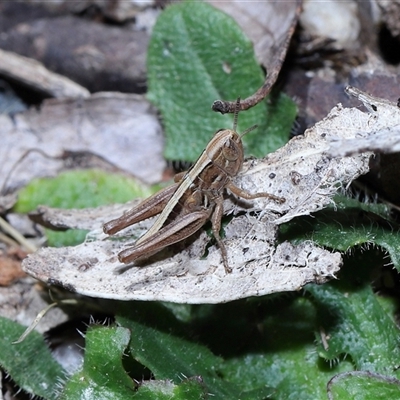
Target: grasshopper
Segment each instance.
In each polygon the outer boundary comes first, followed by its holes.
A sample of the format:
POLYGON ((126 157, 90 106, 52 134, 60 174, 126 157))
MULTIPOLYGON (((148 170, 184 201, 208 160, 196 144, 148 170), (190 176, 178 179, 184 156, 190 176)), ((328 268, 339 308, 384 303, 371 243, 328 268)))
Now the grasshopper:
POLYGON ((228 274, 232 271, 228 264, 227 250, 220 236, 221 221, 223 214, 223 195, 226 190, 239 197, 249 200, 264 197, 283 203, 286 199, 264 192, 252 194, 245 191, 233 184, 232 180, 241 170, 244 159, 244 154, 242 138, 245 134, 253 130, 256 126, 250 128, 240 135, 236 132, 238 115, 240 104, 238 99, 234 117, 233 129, 221 129, 216 132, 195 164, 188 171, 175 175, 175 183, 151 196, 120 217, 104 224, 103 229, 106 234, 112 235, 131 225, 156 215, 160 214, 151 228, 135 242, 133 246, 122 251, 117 255, 120 261, 127 264, 139 259, 148 257, 168 246, 183 240, 196 232, 211 218, 212 231, 220 249, 225 270, 228 274))

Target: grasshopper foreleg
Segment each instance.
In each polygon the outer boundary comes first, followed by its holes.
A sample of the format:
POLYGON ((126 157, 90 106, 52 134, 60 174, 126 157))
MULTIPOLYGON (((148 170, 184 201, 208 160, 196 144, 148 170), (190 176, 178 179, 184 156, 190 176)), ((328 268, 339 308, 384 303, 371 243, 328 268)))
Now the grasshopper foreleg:
POLYGON ((275 201, 279 203, 283 203, 287 200, 283 197, 276 196, 266 192, 252 193, 250 193, 238 187, 231 182, 230 181, 227 185, 227 189, 235 195, 242 198, 247 200, 251 200, 263 197, 268 198, 275 201))

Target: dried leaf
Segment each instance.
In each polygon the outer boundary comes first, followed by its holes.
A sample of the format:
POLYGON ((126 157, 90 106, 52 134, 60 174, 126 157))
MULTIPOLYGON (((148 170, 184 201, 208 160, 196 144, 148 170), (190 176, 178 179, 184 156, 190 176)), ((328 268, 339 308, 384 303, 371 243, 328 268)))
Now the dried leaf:
POLYGON ((95 167, 101 164, 108 165, 108 170, 112 167, 111 163, 120 169, 128 172, 147 182, 155 182, 160 180, 165 164, 162 154, 163 142, 161 126, 154 111, 148 102, 141 96, 116 93, 98 93, 85 100, 54 100, 46 101, 40 110, 32 109, 16 115, 12 119, 6 115, 0 115, 0 134, 2 138, 2 145, 0 149, 0 159, 4 161, 0 166, 0 188, 4 194, 22 186, 36 177, 53 176, 62 170, 81 165, 95 167))
MULTIPOLYGON (((0 287, 0 316, 14 321, 26 326, 30 325, 37 315, 39 311, 47 307, 46 294, 35 285, 33 279, 29 277, 25 277, 24 279, 20 279, 16 282, 9 286, 4 287, 0 287)), ((36 328, 37 331, 42 333, 64 322, 68 319, 68 315, 60 308, 55 308, 44 317, 36 328)), ((18 334, 12 339, 14 340, 18 339, 18 334)))
POLYGON ((304 4, 303 11, 301 15, 300 22, 303 29, 308 36, 320 40, 328 39, 333 40, 333 46, 338 49, 347 48, 357 48, 360 46, 359 41, 361 27, 360 18, 360 11, 358 5, 353 2, 340 2, 333 0, 325 1, 324 7, 320 7, 319 2, 307 1, 304 4))
POLYGON ((371 96, 359 90, 349 86, 346 90, 349 94, 359 99, 370 112, 370 116, 368 126, 360 128, 356 134, 354 139, 344 141, 340 139, 332 143, 328 152, 332 157, 346 156, 368 151, 373 151, 379 153, 395 153, 400 151, 400 109, 398 105, 390 101, 371 96))
POLYGON ((45 248, 36 253, 35 257, 29 256, 24 263, 24 269, 37 278, 51 284, 61 285, 69 290, 93 297, 101 297, 124 300, 158 300, 185 303, 219 303, 251 296, 259 296, 274 292, 298 290, 307 283, 317 281, 321 283, 335 275, 341 262, 340 253, 332 253, 307 243, 296 246, 285 243, 278 246, 276 250, 273 246, 258 239, 243 240, 239 239, 226 241, 230 262, 234 260, 236 269, 227 276, 223 269, 216 267, 221 264, 219 250, 215 248, 211 250, 206 260, 191 259, 194 252, 193 246, 166 260, 143 267, 122 268, 115 255, 120 249, 120 242, 112 241, 99 241, 86 243, 72 248, 45 248))

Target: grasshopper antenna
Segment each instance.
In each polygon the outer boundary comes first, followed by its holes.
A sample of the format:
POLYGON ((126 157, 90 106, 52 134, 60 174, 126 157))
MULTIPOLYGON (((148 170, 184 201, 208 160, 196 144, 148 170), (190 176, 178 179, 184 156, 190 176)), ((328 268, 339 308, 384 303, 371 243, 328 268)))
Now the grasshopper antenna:
POLYGON ((256 124, 252 126, 247 129, 242 133, 240 134, 240 138, 243 138, 243 136, 252 131, 256 129, 259 126, 256 124))
POLYGON ((236 132, 237 128, 238 119, 238 115, 240 110, 240 97, 238 97, 236 101, 234 113, 233 127, 233 131, 236 132))
MULTIPOLYGON (((238 115, 240 110, 240 97, 238 97, 236 101, 234 115, 233 131, 236 132, 237 128, 238 119, 238 115)), ((240 139, 245 135, 258 127, 258 125, 254 125, 252 126, 244 131, 244 132, 239 135, 240 139)))

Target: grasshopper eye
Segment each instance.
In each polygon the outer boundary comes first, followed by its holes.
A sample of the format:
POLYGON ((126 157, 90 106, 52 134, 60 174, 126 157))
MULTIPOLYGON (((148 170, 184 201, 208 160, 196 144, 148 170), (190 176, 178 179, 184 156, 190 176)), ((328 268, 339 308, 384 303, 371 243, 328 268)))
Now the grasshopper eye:
POLYGON ((230 140, 223 146, 222 153, 225 159, 229 161, 234 161, 238 159, 239 155, 239 154, 236 143, 234 141, 230 140))

